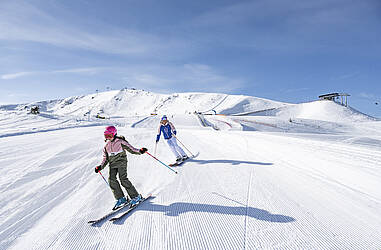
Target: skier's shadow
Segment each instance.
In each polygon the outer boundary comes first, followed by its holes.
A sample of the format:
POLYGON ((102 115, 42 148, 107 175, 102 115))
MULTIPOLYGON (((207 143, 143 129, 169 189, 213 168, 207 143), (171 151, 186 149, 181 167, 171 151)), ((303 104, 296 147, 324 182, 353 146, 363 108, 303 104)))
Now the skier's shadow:
POLYGON ((220 159, 222 160, 203 160, 191 159, 188 161, 193 162, 200 164, 206 164, 217 163, 226 164, 237 165, 242 164, 259 165, 273 165, 273 163, 257 162, 248 161, 232 160, 220 159))
MULTIPOLYGON (((155 204, 150 201, 146 201, 145 203, 136 208, 135 212, 142 211, 157 212, 161 212, 168 216, 178 216, 189 212, 198 213, 221 214, 230 215, 247 216, 259 220, 277 223, 288 223, 296 220, 292 217, 288 216, 279 214, 273 214, 263 209, 256 208, 247 206, 229 206, 217 205, 194 203, 180 202, 176 202, 169 205, 165 205, 155 204)), ((124 224, 125 220, 131 215, 127 215, 127 216, 119 220, 114 222, 114 224, 124 224)))

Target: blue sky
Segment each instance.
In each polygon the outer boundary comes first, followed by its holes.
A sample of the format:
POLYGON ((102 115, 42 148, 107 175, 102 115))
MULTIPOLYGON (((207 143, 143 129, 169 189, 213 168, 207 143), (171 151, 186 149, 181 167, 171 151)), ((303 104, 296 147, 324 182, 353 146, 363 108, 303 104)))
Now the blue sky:
POLYGON ((132 87, 161 93, 184 92, 218 92, 249 95, 287 102, 298 103, 317 99, 318 95, 333 92, 345 92, 350 94, 349 103, 353 108, 381 118, 381 0, 319 0, 311 1, 289 0, 262 0, 244 1, 234 0, 204 1, 102 0, 0 0, 0 103, 16 103, 59 98, 90 93, 96 90, 117 89, 132 87))

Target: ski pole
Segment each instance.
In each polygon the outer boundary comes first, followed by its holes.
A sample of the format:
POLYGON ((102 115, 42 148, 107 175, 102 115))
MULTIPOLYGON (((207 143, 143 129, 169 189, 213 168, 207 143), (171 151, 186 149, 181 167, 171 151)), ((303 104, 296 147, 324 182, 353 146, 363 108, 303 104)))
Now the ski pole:
POLYGON ((154 151, 154 156, 156 156, 157 146, 158 143, 156 141, 154 151))
POLYGON ((163 165, 167 167, 169 169, 177 174, 178 172, 174 170, 170 167, 158 159, 154 156, 152 155, 148 152, 146 152, 146 153, 159 162, 163 165))
POLYGON ((180 144, 192 155, 193 158, 194 156, 194 154, 180 141, 174 133, 173 135, 180 144))
POLYGON ((102 174, 100 170, 98 173, 100 174, 103 179, 110 189, 112 192, 112 189, 108 182, 107 181, 102 174))
POLYGON ((100 170, 98 173, 99 173, 108 186, 110 187, 109 184, 102 174, 100 170))

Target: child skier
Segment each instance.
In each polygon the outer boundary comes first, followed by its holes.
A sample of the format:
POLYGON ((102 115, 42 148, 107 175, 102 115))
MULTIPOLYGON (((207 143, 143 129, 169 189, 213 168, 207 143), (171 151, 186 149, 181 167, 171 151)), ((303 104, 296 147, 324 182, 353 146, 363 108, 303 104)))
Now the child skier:
POLYGON ((163 132, 164 139, 166 139, 169 146, 173 153, 175 154, 176 158, 176 162, 180 162, 185 160, 189 158, 187 155, 180 146, 177 145, 176 138, 173 137, 172 134, 176 135, 176 130, 174 126, 171 122, 169 122, 166 115, 164 115, 161 119, 160 125, 158 130, 158 134, 156 139, 156 143, 158 143, 159 142, 161 133, 163 132))
POLYGON ((142 197, 137 191, 133 185, 127 177, 127 156, 125 150, 132 154, 143 154, 148 150, 145 148, 137 149, 130 145, 123 136, 117 136, 117 129, 113 126, 109 126, 105 129, 104 133, 106 144, 103 149, 103 160, 101 164, 95 168, 95 172, 97 173, 106 167, 107 164, 109 164, 109 184, 112 191, 116 200, 117 200, 113 210, 117 209, 123 205, 128 202, 132 205, 134 205, 141 201, 142 197), (119 178, 122 185, 126 190, 128 194, 127 198, 125 197, 120 185, 116 177, 117 174, 119 174, 119 178))

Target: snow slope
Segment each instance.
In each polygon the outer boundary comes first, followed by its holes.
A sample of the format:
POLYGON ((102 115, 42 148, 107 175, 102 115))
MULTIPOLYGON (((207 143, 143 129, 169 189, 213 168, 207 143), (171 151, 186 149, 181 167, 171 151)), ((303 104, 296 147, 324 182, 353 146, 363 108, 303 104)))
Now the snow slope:
MULTIPOLYGON (((121 221, 114 223, 106 221, 92 227, 87 221, 102 216, 113 206, 114 198, 100 175, 94 173, 94 167, 101 161, 104 125, 118 123, 119 134, 125 135, 129 142, 136 147, 147 147, 152 153, 159 116, 144 115, 138 111, 128 111, 131 116, 112 117, 108 120, 75 119, 76 111, 52 111, 47 108, 41 116, 30 115, 14 107, 0 112, 0 132, 0 249, 381 249, 381 242, 381 122, 370 119, 357 119, 358 113, 328 105, 324 110, 332 109, 325 118, 320 108, 312 108, 325 103, 318 102, 303 106, 303 112, 291 105, 286 116, 286 107, 280 106, 283 116, 275 113, 264 116, 204 116, 208 121, 219 127, 219 131, 203 125, 195 114, 184 114, 188 106, 179 107, 170 117, 178 129, 178 137, 197 157, 177 168, 177 176, 147 155, 128 155, 128 176, 142 195, 153 193, 155 197, 140 206, 130 215, 121 221), (345 113, 346 119, 331 120, 345 113), (288 121, 291 113, 293 122, 288 121)), ((157 157, 168 164, 175 159, 162 139, 158 144, 157 157)), ((204 103, 199 110, 206 111, 226 97, 221 95, 220 99, 204 103)), ((234 103, 220 110, 239 110, 234 103)), ((142 101, 152 98, 141 93, 137 98, 142 101)), ((204 101, 211 98, 198 96, 204 101)), ((157 110, 167 110, 164 105, 157 110)), ((102 172, 107 177, 108 168, 102 172)))
POLYGON ((306 133, 352 133, 355 131, 361 133, 362 130, 367 130, 368 124, 378 120, 377 119, 364 114, 349 107, 346 107, 331 101, 316 101, 312 102, 299 104, 286 104, 276 108, 267 109, 263 111, 255 112, 250 112, 246 115, 210 116, 205 116, 205 119, 219 129, 229 130, 268 131, 306 133))
POLYGON ((374 120, 374 118, 370 117, 355 110, 351 108, 346 107, 331 101, 323 100, 317 101, 295 105, 289 106, 286 108, 280 108, 276 110, 276 116, 286 118, 295 118, 310 119, 327 121, 332 122, 348 122, 365 121, 374 120))

